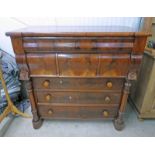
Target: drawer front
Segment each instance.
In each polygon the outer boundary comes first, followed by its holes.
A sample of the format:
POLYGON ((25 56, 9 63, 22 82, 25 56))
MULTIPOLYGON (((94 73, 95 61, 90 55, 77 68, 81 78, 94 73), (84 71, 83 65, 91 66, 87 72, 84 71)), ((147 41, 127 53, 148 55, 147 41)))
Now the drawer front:
POLYGON ((32 76, 45 75, 43 76, 48 75, 56 75, 56 55, 54 54, 27 54, 27 60, 30 71, 30 75, 32 76))
POLYGON ((99 58, 97 54, 58 54, 59 71, 59 75, 62 76, 84 76, 82 77, 89 76, 95 76, 97 75, 99 60, 99 58))
POLYGON ((59 71, 59 75, 62 76, 71 76, 90 77, 100 76, 103 77, 124 77, 128 74, 131 62, 130 54, 121 54, 115 53, 111 54, 58 54, 59 71))
POLYGON ((84 50, 86 53, 86 51, 91 49, 92 50, 112 51, 113 50, 129 51, 131 52, 133 47, 134 37, 24 37, 23 40, 23 47, 26 52, 45 51, 56 51, 56 50, 60 51, 64 50, 63 51, 79 50, 84 50))
POLYGON ((75 54, 65 54, 35 53, 28 53, 27 55, 26 53, 28 65, 30 70, 30 75, 34 77, 37 76, 41 76, 41 77, 45 76, 49 76, 70 77, 85 77, 89 78, 98 76, 99 77, 123 77, 127 76, 130 66, 131 63, 129 54, 79 54, 73 53, 75 54))
POLYGON ((35 97, 39 103, 54 103, 59 104, 63 103, 68 104, 118 104, 120 103, 121 93, 96 93, 90 92, 92 93, 82 92, 59 92, 41 91, 35 91, 35 97))
POLYGON ((65 119, 75 119, 73 118, 80 119, 97 119, 102 119, 115 118, 117 116, 118 108, 119 107, 113 106, 114 107, 98 106, 59 106, 43 105, 39 105, 38 108, 39 113, 42 118, 65 119))
POLYGON ((107 76, 117 77, 118 76, 127 76, 127 75, 129 71, 131 62, 130 55, 128 54, 101 54, 100 57, 100 68, 99 75, 102 76, 106 77, 107 76))
POLYGON ((36 89, 43 89, 58 90, 63 91, 61 90, 80 91, 95 91, 99 90, 106 91, 121 91, 123 87, 124 79, 125 78, 56 78, 52 77, 54 78, 32 78, 33 84, 33 88, 36 89), (112 83, 111 84, 111 85, 108 84, 112 83))

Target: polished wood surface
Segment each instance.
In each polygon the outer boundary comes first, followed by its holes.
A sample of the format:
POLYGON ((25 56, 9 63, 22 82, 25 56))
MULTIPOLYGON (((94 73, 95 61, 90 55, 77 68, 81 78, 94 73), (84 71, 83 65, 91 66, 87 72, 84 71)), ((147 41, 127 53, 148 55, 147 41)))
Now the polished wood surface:
POLYGON ((97 77, 91 78, 78 78, 70 77, 72 78, 66 77, 68 78, 64 77, 48 78, 49 77, 38 78, 34 77, 36 78, 32 78, 34 91, 35 90, 44 90, 61 91, 76 91, 83 92, 81 91, 94 92, 110 92, 108 91, 117 92, 121 92, 122 88, 123 90, 123 86, 125 79, 123 78, 95 78, 97 77), (45 87, 44 84, 47 80, 49 83, 48 87, 45 87))
POLYGON ((26 52, 40 52, 51 51, 49 52, 62 51, 72 52, 74 53, 76 51, 85 53, 86 52, 91 52, 87 50, 95 50, 95 52, 98 50, 105 52, 110 51, 119 51, 117 50, 124 52, 126 51, 131 52, 134 45, 134 39, 135 39, 132 35, 132 37, 121 36, 115 37, 109 37, 103 36, 105 37, 24 37, 23 40, 23 47, 26 52))
POLYGON ((37 100, 37 102, 42 103, 55 103, 59 104, 63 103, 68 104, 74 103, 72 104, 118 104, 120 103, 121 93, 117 93, 101 92, 72 92, 68 91, 64 92, 58 91, 60 92, 43 91, 35 91, 35 96, 37 100))
POLYGON ((30 72, 30 75, 55 75, 57 74, 56 67, 56 55, 54 54, 27 54, 27 60, 30 72))
POLYGON ((96 76, 97 72, 98 64, 98 55, 92 54, 63 54, 59 54, 58 57, 59 66, 60 70, 59 69, 60 76, 85 76, 96 76))
POLYGON ((59 26, 51 27, 42 26, 44 27, 31 27, 12 32, 8 32, 7 35, 11 36, 13 47, 16 54, 16 58, 20 71, 20 79, 23 80, 29 81, 28 92, 32 104, 33 122, 34 128, 40 128, 43 119, 113 119, 115 128, 118 130, 122 130, 124 126, 123 115, 125 109, 130 87, 130 80, 135 80, 138 73, 147 37, 150 33, 141 29, 137 30, 129 27, 115 26, 95 26, 57 27, 59 26))
POLYGON ((146 31, 141 31, 139 28, 138 30, 134 28, 125 26, 120 26, 114 25, 112 26, 34 26, 21 29, 17 30, 13 32, 7 32, 6 35, 13 36, 20 36, 27 37, 25 36, 36 37, 41 36, 45 37, 50 36, 87 36, 132 36, 136 35, 137 36, 145 35, 147 36, 151 34, 146 31))
POLYGON ((131 60, 130 59, 130 55, 128 54, 109 54, 103 55, 103 53, 100 57, 100 69, 99 74, 100 76, 109 77, 109 76, 114 77, 125 76, 123 77, 127 76, 127 75, 129 71, 131 60))
POLYGON ((101 105, 101 106, 82 106, 68 105, 70 106, 60 106, 52 105, 46 104, 48 105, 41 104, 39 106, 38 104, 39 112, 40 116, 41 114, 41 118, 46 119, 74 119, 72 118, 81 119, 114 119, 117 115, 118 106, 117 105, 105 106, 101 105), (108 115, 104 113, 106 112, 104 111, 108 112, 108 115))

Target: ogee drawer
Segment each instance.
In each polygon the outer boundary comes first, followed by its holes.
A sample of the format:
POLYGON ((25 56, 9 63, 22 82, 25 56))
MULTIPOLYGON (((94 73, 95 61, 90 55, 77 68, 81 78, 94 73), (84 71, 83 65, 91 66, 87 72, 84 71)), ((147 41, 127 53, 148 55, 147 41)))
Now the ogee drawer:
POLYGON ((97 76, 106 77, 124 77, 128 74, 131 62, 130 54, 126 53, 126 54, 117 53, 99 54, 79 54, 73 53, 75 54, 58 54, 59 74, 61 76, 68 76, 72 77, 76 76, 81 77, 93 77, 97 76))

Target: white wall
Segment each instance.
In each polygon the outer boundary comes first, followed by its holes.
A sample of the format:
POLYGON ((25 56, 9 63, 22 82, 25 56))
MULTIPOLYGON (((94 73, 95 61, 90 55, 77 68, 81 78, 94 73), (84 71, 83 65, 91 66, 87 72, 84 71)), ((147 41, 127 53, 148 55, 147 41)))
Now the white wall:
POLYGON ((9 18, 0 18, 0 48, 9 53, 12 55, 14 55, 13 48, 12 50, 11 42, 9 37, 6 37, 5 32, 20 28, 25 27, 25 25, 14 20, 15 19, 9 18))
POLYGON ((141 18, 131 17, 111 17, 105 18, 107 17, 99 18, 48 18, 29 18, 21 18, 17 17, 19 18, 0 18, 0 48, 9 53, 12 55, 14 55, 14 53, 11 44, 10 38, 5 36, 5 34, 8 30, 9 31, 21 28, 28 26, 35 25, 95 25, 99 26, 106 25, 116 25, 129 26, 133 27, 137 29, 139 25, 140 19, 141 18))

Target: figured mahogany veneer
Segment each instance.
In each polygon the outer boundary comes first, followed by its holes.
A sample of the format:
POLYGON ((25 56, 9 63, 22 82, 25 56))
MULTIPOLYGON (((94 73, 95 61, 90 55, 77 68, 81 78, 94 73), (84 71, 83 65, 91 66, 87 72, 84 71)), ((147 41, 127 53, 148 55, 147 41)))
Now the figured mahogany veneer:
POLYGON ((66 51, 70 52, 75 51, 73 50, 79 51, 83 50, 84 54, 86 52, 89 52, 89 50, 101 50, 104 52, 108 51, 106 50, 114 51, 118 51, 116 50, 131 52, 134 45, 134 37, 99 37, 101 38, 95 37, 24 37, 23 40, 23 47, 26 52, 35 52, 50 51, 54 52, 55 51, 66 51))
POLYGON ((56 55, 54 54, 27 54, 27 61, 30 72, 30 75, 55 75, 57 74, 56 67, 56 55))
POLYGON ((34 91, 35 97, 38 103, 54 103, 58 104, 60 103, 69 104, 73 103, 71 104, 118 104, 120 103, 121 93, 117 93, 101 92, 73 92, 67 91, 63 92, 59 91, 60 92, 43 91, 34 91))
POLYGON ((102 106, 104 105, 98 106, 87 106, 89 105, 82 106, 66 105, 68 106, 62 105, 63 106, 51 105, 47 104, 46 106, 43 104, 39 105, 38 104, 39 110, 39 112, 41 116, 41 118, 46 119, 81 119, 112 119, 117 116, 118 106, 102 106))
POLYGON ((98 76, 105 77, 124 77, 128 75, 129 69, 131 63, 130 54, 120 54, 119 57, 116 53, 112 54, 60 54, 50 54, 44 53, 40 54, 36 54, 32 53, 34 54, 27 54, 27 60, 30 72, 30 76, 34 77, 37 76, 46 76, 44 75, 53 76, 64 76, 69 77, 67 76, 76 77, 94 77, 98 76))
POLYGON ((125 79, 123 78, 85 78, 77 78, 71 77, 73 78, 65 77, 58 77, 54 78, 44 77, 40 77, 36 78, 32 78, 32 81, 34 90, 44 90, 61 91, 94 91, 106 91, 121 92, 123 88, 123 83, 124 85, 125 79), (112 86, 110 87, 109 88, 108 83, 112 83, 112 86), (48 82, 48 86, 45 86, 44 83, 45 83, 48 82))
POLYGON ((95 27, 86 26, 66 27, 59 26, 52 27, 48 27, 37 27, 27 28, 12 32, 6 33, 11 37, 13 48, 16 54, 16 59, 20 69, 20 79, 27 81, 26 85, 32 108, 33 118, 33 124, 34 128, 39 128, 42 123, 42 119, 113 119, 115 127, 118 130, 123 129, 124 125, 122 113, 124 113, 129 92, 130 84, 129 80, 135 80, 138 72, 147 37, 150 33, 142 26, 138 31, 128 27, 117 26, 101 27, 103 26, 95 27))

